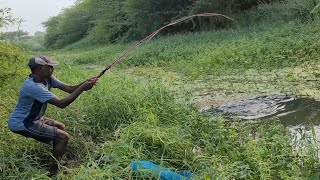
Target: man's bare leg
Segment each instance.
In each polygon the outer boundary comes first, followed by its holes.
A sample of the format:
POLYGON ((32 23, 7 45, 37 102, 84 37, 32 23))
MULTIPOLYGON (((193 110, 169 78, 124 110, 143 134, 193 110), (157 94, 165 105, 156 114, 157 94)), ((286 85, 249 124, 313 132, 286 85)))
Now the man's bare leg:
MULTIPOLYGON (((65 153, 66 152, 66 148, 69 138, 69 134, 66 132, 60 129, 57 129, 56 136, 53 142, 53 155, 58 162, 60 161, 62 157, 65 153)), ((58 170, 58 165, 57 163, 53 163, 52 167, 50 171, 51 174, 56 174, 58 170)))
POLYGON ((58 160, 60 160, 63 155, 65 154, 66 148, 69 138, 69 134, 66 132, 60 129, 57 129, 57 133, 56 137, 53 142, 53 153, 54 157, 58 160))

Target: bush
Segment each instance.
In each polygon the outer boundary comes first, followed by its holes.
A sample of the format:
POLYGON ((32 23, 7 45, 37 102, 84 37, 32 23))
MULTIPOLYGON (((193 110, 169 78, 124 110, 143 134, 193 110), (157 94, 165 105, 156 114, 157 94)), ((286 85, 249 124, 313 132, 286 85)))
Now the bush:
MULTIPOLYGON (((85 0, 79 2, 74 6, 55 17, 50 18, 47 22, 44 23, 47 28, 45 39, 45 46, 51 48, 61 48, 77 42, 79 47, 96 44, 105 44, 123 41, 137 40, 141 39, 162 26, 174 20, 188 15, 207 12, 219 13, 233 17, 237 20, 239 25, 247 25, 258 22, 264 21, 271 22, 286 21, 294 19, 300 19, 304 21, 312 20, 313 18, 310 12, 314 12, 315 0, 295 0, 291 1, 277 0, 247 0, 243 1, 237 0, 204 0, 194 1, 190 0, 184 1, 173 1, 163 0, 159 1, 123 0, 119 1, 85 0)), ((214 29, 232 27, 238 24, 222 17, 200 17, 165 29, 159 34, 169 34, 189 31, 190 32, 206 31, 214 29)))
POLYGON ((0 42, 0 58, 1 66, 0 79, 2 83, 1 83, 0 87, 4 86, 4 85, 12 79, 16 78, 16 76, 20 76, 22 74, 26 74, 26 68, 21 68, 21 64, 27 65, 27 54, 23 52, 20 48, 5 42, 1 41, 0 42))

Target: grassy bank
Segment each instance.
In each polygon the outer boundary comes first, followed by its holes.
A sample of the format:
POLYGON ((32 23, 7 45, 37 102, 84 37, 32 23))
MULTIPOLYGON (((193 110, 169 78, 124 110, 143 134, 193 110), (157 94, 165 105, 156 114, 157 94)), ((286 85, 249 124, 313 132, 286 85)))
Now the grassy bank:
MULTIPOLYGON (((151 179, 147 172, 137 174, 130 171, 130 163, 135 160, 148 160, 175 170, 187 169, 193 172, 195 179, 275 179, 305 179, 318 177, 320 168, 317 146, 312 145, 313 137, 305 137, 310 143, 304 148, 293 148, 292 139, 287 129, 276 120, 254 124, 233 123, 227 124, 221 118, 214 118, 202 113, 190 103, 194 96, 208 91, 216 97, 230 97, 241 94, 250 95, 263 92, 290 93, 299 95, 304 87, 308 87, 318 94, 319 67, 319 21, 314 22, 303 24, 295 22, 275 26, 263 25, 247 28, 242 28, 195 34, 189 34, 153 39, 135 51, 100 79, 99 85, 92 90, 84 94, 74 103, 64 110, 50 106, 46 115, 66 124, 71 137, 66 156, 66 158, 75 162, 61 169, 72 169, 71 173, 64 175, 62 170, 56 177, 62 179, 151 179), (110 165, 103 162, 104 155, 110 156, 110 165), (298 82, 300 89, 293 90, 298 82)), ((16 100, 20 86, 27 75, 27 69, 17 65, 26 64, 27 55, 22 52, 15 52, 18 58, 14 68, 20 70, 14 73, 17 78, 13 78, 1 88, 1 112, 0 145, 0 179, 47 179, 45 167, 51 157, 51 147, 36 142, 11 133, 7 127, 6 122, 16 100)), ((72 84, 98 74, 100 70, 128 48, 132 44, 119 44, 110 46, 82 49, 47 52, 62 63, 56 70, 56 76, 64 82, 72 84)), ((60 97, 67 96, 63 92, 53 91, 60 97)))
MULTIPOLYGON (((142 46, 123 61, 122 64, 128 66, 144 66, 149 65, 168 68, 168 70, 178 72, 188 76, 196 77, 229 73, 234 71, 239 72, 249 69, 268 70, 297 66, 306 63, 315 62, 320 59, 318 55, 320 34, 318 29, 319 25, 319 21, 315 21, 311 23, 291 22, 284 25, 277 25, 268 24, 211 32, 170 36, 166 38, 155 38, 142 46)), ((106 65, 110 63, 130 46, 127 44, 118 44, 104 47, 95 48, 81 53, 75 53, 69 56, 78 64, 85 64, 106 65)))

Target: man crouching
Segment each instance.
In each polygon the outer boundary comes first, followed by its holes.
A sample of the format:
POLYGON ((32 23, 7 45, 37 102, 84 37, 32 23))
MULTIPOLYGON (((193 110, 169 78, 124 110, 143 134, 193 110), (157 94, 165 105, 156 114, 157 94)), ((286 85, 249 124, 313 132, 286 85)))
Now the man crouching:
MULTIPOLYGON (((15 133, 46 143, 53 143, 53 156, 59 161, 65 152, 69 137, 69 135, 65 130, 65 126, 63 123, 44 117, 47 106, 47 102, 60 108, 64 108, 70 104, 83 92, 91 89, 95 85, 99 78, 91 78, 75 86, 67 85, 57 79, 52 75, 54 68, 59 63, 44 56, 37 56, 30 59, 28 65, 31 69, 31 73, 24 83, 20 91, 20 95, 17 103, 9 119, 8 124, 10 130, 15 133), (66 98, 60 99, 49 90, 52 88, 57 88, 70 94, 66 98)), ((56 167, 55 172, 57 169, 57 165, 56 167)))

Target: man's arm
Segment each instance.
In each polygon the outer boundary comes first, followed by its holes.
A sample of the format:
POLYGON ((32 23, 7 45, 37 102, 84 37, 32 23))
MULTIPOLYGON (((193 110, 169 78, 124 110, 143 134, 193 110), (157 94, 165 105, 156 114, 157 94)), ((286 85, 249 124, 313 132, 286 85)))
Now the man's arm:
POLYGON ((74 86, 68 85, 65 84, 59 87, 58 88, 63 91, 69 93, 69 94, 72 93, 81 86, 84 82, 83 82, 79 84, 74 86))
POLYGON ((49 100, 48 102, 51 104, 56 106, 60 108, 64 108, 71 104, 80 94, 84 91, 90 90, 96 82, 97 80, 98 79, 94 79, 92 80, 88 80, 83 83, 81 83, 81 85, 65 98, 61 99, 60 99, 57 97, 55 97, 49 100))
POLYGON ((96 79, 98 78, 94 77, 92 78, 91 78, 77 85, 71 86, 73 85, 69 85, 63 84, 63 85, 58 87, 59 89, 70 94, 71 93, 72 93, 76 90, 83 84, 87 81, 90 80, 96 79))

